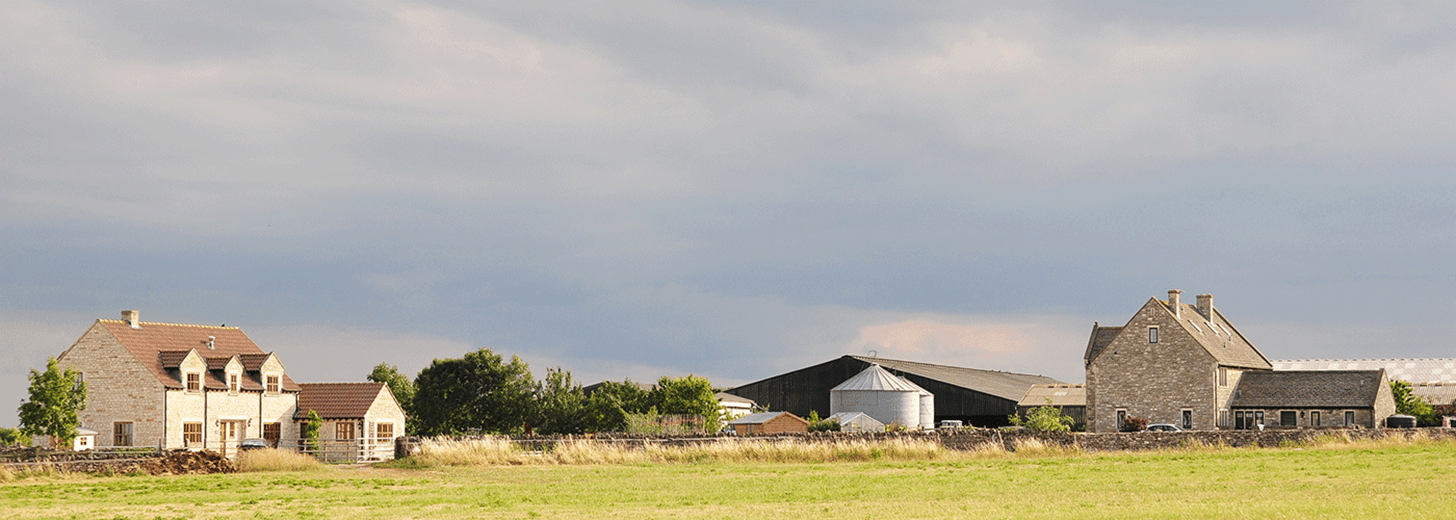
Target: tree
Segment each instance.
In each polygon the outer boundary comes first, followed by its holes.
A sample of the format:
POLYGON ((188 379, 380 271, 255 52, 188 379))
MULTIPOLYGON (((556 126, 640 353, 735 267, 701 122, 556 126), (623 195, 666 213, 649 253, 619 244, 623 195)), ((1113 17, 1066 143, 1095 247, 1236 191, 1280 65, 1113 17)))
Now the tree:
POLYGON ((305 444, 305 451, 317 457, 321 457, 320 447, 321 437, 320 431, 322 423, 321 417, 313 410, 309 410, 306 422, 302 425, 305 444))
POLYGON ((656 387, 649 393, 649 400, 659 413, 671 415, 688 415, 702 417, 704 421, 704 427, 707 432, 714 433, 720 429, 722 424, 719 412, 719 404, 710 382, 705 378, 693 374, 680 378, 663 377, 659 380, 656 387))
POLYGON ((56 358, 49 358, 45 372, 30 371, 29 402, 23 403, 19 409, 21 431, 28 435, 46 435, 50 437, 53 447, 69 447, 76 436, 79 423, 78 412, 84 410, 86 401, 86 385, 70 367, 62 370, 56 358))
POLYGON ((521 432, 532 415, 534 382, 527 364, 514 355, 509 363, 487 348, 482 348, 459 359, 436 359, 416 377, 412 409, 417 420, 418 433, 422 435, 459 435, 471 430, 505 434, 521 432))
POLYGON ((32 440, 30 436, 25 434, 18 429, 6 428, 0 428, 0 446, 26 446, 31 444, 32 440))
POLYGON ((576 434, 585 431, 585 418, 583 413, 587 401, 582 392, 581 386, 573 383, 570 372, 557 368, 548 370, 546 378, 536 385, 535 393, 536 417, 539 432, 543 434, 576 434))
POLYGON ((414 383, 407 377, 398 371, 397 367, 384 363, 375 366, 367 378, 368 381, 386 383, 406 415, 406 434, 414 434, 416 429, 412 408, 415 391, 414 383))
POLYGON ((1071 417, 1064 415, 1061 408, 1052 406, 1051 398, 1046 398, 1046 405, 1033 408, 1029 410, 1025 419, 1018 414, 1014 414, 1009 417, 1011 424, 1024 427, 1034 431, 1049 431, 1062 432, 1069 431, 1076 421, 1071 417))
POLYGON ((1398 414, 1410 415, 1416 417, 1420 426, 1434 426, 1440 424, 1440 420, 1433 408, 1426 400, 1414 394, 1412 385, 1408 382, 1400 380, 1391 380, 1390 383, 1398 414))

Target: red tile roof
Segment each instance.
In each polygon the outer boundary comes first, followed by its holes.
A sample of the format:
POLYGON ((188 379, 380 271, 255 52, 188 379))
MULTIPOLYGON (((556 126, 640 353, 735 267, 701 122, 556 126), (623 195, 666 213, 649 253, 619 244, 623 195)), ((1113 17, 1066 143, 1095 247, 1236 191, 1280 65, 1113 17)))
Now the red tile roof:
MULTIPOLYGON (((209 369, 221 370, 232 356, 268 356, 249 337, 236 327, 148 322, 139 322, 139 328, 134 329, 121 320, 98 319, 97 323, 102 326, 155 375, 166 388, 184 388, 180 376, 171 374, 167 368, 175 369, 187 352, 194 349, 207 360, 209 369)), ((226 389, 227 385, 210 371, 204 377, 206 389, 226 389)), ((243 389, 262 390, 262 383, 249 375, 240 382, 243 389)), ((282 378, 283 389, 287 391, 300 391, 299 385, 286 374, 282 378)))
POLYGON ((310 409, 316 411, 322 419, 349 419, 364 418, 373 403, 378 399, 393 399, 392 394, 388 393, 385 383, 373 382, 363 383, 300 383, 302 390, 299 396, 296 419, 306 418, 310 409))

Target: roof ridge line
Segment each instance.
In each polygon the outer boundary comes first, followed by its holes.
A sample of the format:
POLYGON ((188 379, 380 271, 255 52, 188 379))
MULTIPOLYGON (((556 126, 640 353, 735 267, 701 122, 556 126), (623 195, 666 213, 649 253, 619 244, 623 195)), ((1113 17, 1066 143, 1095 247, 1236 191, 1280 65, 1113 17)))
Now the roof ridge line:
MULTIPOLYGON (((171 326, 199 328, 212 328, 230 330, 240 330, 240 327, 214 326, 215 325, 194 324, 159 322, 139 321, 137 325, 148 325, 171 326)), ((122 320, 99 318, 98 321, 103 322, 121 324, 126 324, 127 322, 122 320)))

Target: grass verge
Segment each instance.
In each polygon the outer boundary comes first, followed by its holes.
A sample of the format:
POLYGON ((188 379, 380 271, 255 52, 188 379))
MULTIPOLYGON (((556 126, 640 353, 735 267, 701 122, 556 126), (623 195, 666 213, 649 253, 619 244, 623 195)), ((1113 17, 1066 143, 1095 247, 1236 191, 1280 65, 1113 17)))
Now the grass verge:
POLYGON ((323 464, 313 457, 294 452, 274 449, 259 449, 241 452, 238 456, 236 464, 240 472, 268 472, 316 470, 322 468, 323 464))

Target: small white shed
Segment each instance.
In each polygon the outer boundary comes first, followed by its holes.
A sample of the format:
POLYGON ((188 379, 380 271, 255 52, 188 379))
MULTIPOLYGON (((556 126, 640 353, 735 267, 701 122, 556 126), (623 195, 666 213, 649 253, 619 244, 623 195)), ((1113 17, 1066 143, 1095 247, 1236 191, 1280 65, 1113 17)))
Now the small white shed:
POLYGON ((840 431, 857 433, 880 432, 885 432, 885 424, 862 412, 841 412, 832 415, 827 419, 837 421, 840 425, 840 431))

